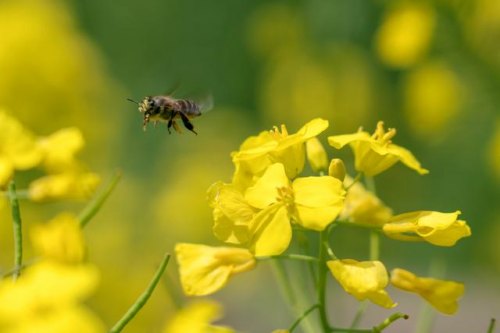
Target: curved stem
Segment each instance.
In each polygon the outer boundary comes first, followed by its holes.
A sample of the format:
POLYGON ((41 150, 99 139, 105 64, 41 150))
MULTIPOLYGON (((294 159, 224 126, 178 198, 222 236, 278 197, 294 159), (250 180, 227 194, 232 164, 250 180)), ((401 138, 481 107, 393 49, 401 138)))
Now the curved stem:
POLYGON ((23 249, 22 244, 22 223, 20 211, 19 204, 17 196, 15 184, 14 179, 9 183, 8 190, 9 196, 12 213, 13 224, 14 238, 14 271, 12 275, 14 281, 19 277, 22 266, 23 249))
POLYGON ((81 228, 84 228, 97 213, 110 195, 118 183, 121 177, 121 172, 117 171, 112 179, 105 189, 105 190, 100 193, 83 209, 79 216, 80 224, 81 228))
POLYGON ((361 172, 357 174, 353 180, 345 189, 347 191, 360 180, 363 174, 361 172))
POLYGON ((494 318, 492 318, 490 322, 490 325, 489 325, 487 333, 493 333, 495 328, 496 319, 494 318))
POLYGON ((299 325, 302 320, 314 310, 318 308, 320 306, 317 304, 315 304, 308 309, 292 324, 288 330, 291 333, 292 333, 295 328, 299 325))
POLYGON ((148 300, 152 294, 162 275, 168 263, 170 258, 170 254, 166 254, 163 259, 158 269, 146 290, 142 293, 136 301, 129 309, 121 319, 110 329, 109 333, 119 333, 126 326, 129 321, 135 317, 135 316, 145 304, 148 300))

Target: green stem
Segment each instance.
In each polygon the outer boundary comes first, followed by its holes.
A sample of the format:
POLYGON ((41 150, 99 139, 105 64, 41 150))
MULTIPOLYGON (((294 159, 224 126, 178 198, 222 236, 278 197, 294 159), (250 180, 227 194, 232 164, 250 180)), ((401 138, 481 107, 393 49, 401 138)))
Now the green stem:
POLYGON ((14 281, 19 277, 22 266, 23 249, 22 244, 22 223, 20 211, 19 204, 16 191, 15 183, 13 179, 9 184, 8 189, 9 196, 12 214, 13 223, 14 241, 14 271, 12 275, 14 281))
POLYGON ((318 270, 317 299, 321 325, 323 329, 323 332, 330 332, 330 328, 327 315, 326 306, 326 295, 327 273, 327 268, 326 264, 327 258, 327 244, 328 234, 328 230, 325 230, 320 233, 320 246, 319 253, 318 270))
POLYGON ((122 331, 129 321, 135 317, 135 316, 146 303, 152 294, 162 275, 168 263, 170 258, 170 254, 166 254, 163 259, 158 269, 146 290, 142 293, 136 301, 129 309, 121 319, 110 329, 109 333, 117 333, 122 331))
POLYGON ((365 312, 368 305, 368 303, 366 300, 359 303, 357 311, 355 316, 350 326, 350 329, 352 329, 356 328, 359 324, 364 313, 365 312))
POLYGON ((393 314, 386 319, 380 324, 377 326, 373 328, 373 332, 376 333, 382 332, 383 330, 389 326, 394 322, 402 318, 406 320, 410 317, 406 314, 400 313, 399 312, 393 314))
POLYGON ((380 256, 380 240, 379 233, 371 229, 369 238, 370 236, 369 247, 370 245, 369 254, 370 260, 375 261, 375 260, 379 260, 380 256))
POLYGON ((104 190, 95 197, 89 203, 82 211, 79 216, 80 224, 81 228, 84 228, 88 223, 97 213, 110 195, 118 183, 121 177, 121 172, 116 172, 114 176, 110 182, 104 190))
POLYGON ((487 333, 493 333, 495 328, 496 320, 495 318, 492 318, 490 322, 490 323, 487 333))
POLYGON ((317 304, 315 304, 309 308, 292 324, 288 330, 291 333, 292 333, 294 329, 298 326, 303 319, 308 316, 311 312, 319 307, 319 305, 317 304))

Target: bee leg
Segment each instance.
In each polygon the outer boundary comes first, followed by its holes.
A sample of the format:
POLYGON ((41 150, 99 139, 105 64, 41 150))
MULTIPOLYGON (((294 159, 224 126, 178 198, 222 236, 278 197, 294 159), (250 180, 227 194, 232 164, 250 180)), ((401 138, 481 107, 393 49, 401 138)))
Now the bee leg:
POLYGON ((194 129, 194 127, 192 123, 191 123, 189 119, 184 113, 180 112, 179 113, 184 126, 190 131, 196 134, 197 136, 197 132, 194 129))
MULTIPOLYGON (((171 130, 169 129, 173 126, 174 122, 172 117, 168 122, 167 129, 169 134, 171 134, 171 130)), ((175 127, 174 128, 175 130, 175 127)))

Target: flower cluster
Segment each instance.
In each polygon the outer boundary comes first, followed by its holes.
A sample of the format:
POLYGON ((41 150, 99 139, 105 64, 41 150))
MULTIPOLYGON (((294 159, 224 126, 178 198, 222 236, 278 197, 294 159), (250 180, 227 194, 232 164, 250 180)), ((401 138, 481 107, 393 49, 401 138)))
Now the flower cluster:
MULTIPOLYGON (((448 213, 429 211, 416 211, 397 215, 359 181, 364 178, 367 184, 373 183, 373 176, 380 174, 399 162, 422 175, 428 173, 410 151, 391 142, 396 133, 395 129, 385 130, 383 123, 379 122, 373 135, 361 130, 353 134, 330 136, 327 142, 337 150, 349 144, 354 154, 356 177, 347 176, 343 161, 339 159, 328 160, 328 155, 317 136, 328 128, 328 121, 315 118, 293 134, 289 134, 285 126, 263 132, 244 141, 239 150, 231 154, 235 169, 231 183, 217 182, 208 189, 208 199, 213 211, 213 233, 226 246, 214 247, 198 244, 177 244, 176 251, 182 287, 187 295, 198 296, 211 294, 222 288, 233 275, 253 269, 260 260, 286 258, 319 263, 313 276, 317 277, 316 287, 325 293, 322 275, 329 271, 345 291, 360 301, 368 300, 387 309, 397 306, 385 289, 389 283, 398 288, 419 294, 440 312, 451 314, 457 310, 457 299, 463 294, 464 286, 456 282, 420 277, 396 267, 390 276, 374 248, 369 260, 361 261, 350 258, 338 258, 328 239, 336 225, 369 229, 375 239, 382 235, 402 241, 424 241, 437 246, 453 246, 458 240, 471 234, 466 222, 458 219, 459 211, 448 213), (303 253, 287 253, 296 233, 320 234, 319 251, 313 254, 304 249, 303 253), (306 160, 315 176, 304 175, 306 160)), ((329 327, 323 295, 314 306, 321 312, 322 327, 326 331, 329 327)))
POLYGON ((95 190, 100 181, 99 176, 92 172, 87 171, 81 162, 77 160, 76 155, 84 146, 83 136, 79 129, 73 127, 62 129, 46 137, 38 137, 26 128, 16 119, 9 115, 6 111, 0 110, 0 188, 5 187, 8 181, 13 177, 15 172, 36 168, 40 168, 45 172, 44 176, 31 181, 27 194, 29 199, 39 202, 48 200, 65 199, 73 199, 80 200, 88 198, 95 190))

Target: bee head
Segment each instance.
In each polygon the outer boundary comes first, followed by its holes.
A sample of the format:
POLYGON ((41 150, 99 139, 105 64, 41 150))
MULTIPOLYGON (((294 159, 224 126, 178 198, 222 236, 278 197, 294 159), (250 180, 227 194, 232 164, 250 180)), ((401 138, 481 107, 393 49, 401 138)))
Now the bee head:
POLYGON ((139 106, 139 111, 145 115, 152 115, 155 109, 155 103, 152 97, 151 96, 147 96, 138 104, 139 106))

